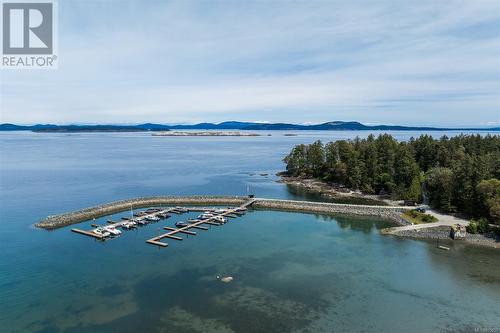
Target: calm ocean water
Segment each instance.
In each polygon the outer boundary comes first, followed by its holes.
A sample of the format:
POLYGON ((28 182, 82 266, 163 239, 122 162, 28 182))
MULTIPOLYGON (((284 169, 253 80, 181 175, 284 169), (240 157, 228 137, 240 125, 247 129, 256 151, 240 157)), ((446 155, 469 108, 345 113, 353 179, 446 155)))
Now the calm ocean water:
MULTIPOLYGON (((438 251, 432 242, 406 240, 380 235, 378 230, 388 225, 386 221, 373 218, 316 216, 307 214, 254 211, 220 228, 214 228, 160 250, 144 241, 160 232, 159 227, 173 224, 178 217, 125 233, 120 238, 102 243, 73 233, 67 227, 51 232, 35 229, 32 225, 45 216, 114 200, 146 195, 174 194, 246 194, 247 185, 256 196, 282 198, 302 198, 289 192, 286 186, 275 182, 275 173, 283 169, 282 159, 294 144, 367 136, 368 132, 298 132, 298 136, 283 136, 283 132, 269 132, 272 136, 252 137, 152 137, 146 133, 72 134, 0 133, 0 332, 7 332, 394 332, 451 332, 500 329, 500 252, 451 242, 452 251, 438 251), (216 279, 217 275, 234 275, 234 282, 225 285, 216 279)), ((419 134, 414 132, 390 132, 402 141, 419 134)), ((454 132, 439 132, 430 134, 453 136, 454 132)), ((87 221, 81 227, 90 227, 87 221)))

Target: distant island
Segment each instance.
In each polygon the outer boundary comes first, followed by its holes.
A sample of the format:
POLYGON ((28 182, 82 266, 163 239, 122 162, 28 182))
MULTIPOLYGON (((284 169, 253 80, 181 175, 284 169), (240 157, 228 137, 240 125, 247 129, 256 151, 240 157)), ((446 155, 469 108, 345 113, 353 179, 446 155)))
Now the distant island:
POLYGON ((156 132, 151 135, 154 136, 235 136, 250 137, 261 136, 261 134, 232 131, 228 131, 210 132, 206 131, 198 132, 191 132, 171 131, 167 131, 165 132, 156 132))
POLYGON ((0 124, 0 131, 25 131, 55 133, 59 132, 63 133, 86 132, 133 132, 156 131, 169 131, 169 128, 161 125, 149 126, 147 124, 139 125, 54 125, 50 124, 46 125, 41 124, 30 126, 25 126, 10 124, 0 124))
POLYGON ((0 125, 0 131, 22 131, 45 132, 133 132, 156 131, 183 130, 247 130, 251 131, 266 130, 324 130, 345 131, 350 130, 393 131, 397 130, 402 131, 434 131, 467 130, 500 131, 500 127, 486 128, 453 128, 431 127, 406 126, 392 125, 367 125, 354 121, 335 121, 318 124, 306 125, 286 123, 263 123, 249 122, 228 121, 219 123, 202 123, 187 125, 170 125, 147 123, 136 125, 66 125, 40 124, 29 126, 18 125, 6 123, 0 125))

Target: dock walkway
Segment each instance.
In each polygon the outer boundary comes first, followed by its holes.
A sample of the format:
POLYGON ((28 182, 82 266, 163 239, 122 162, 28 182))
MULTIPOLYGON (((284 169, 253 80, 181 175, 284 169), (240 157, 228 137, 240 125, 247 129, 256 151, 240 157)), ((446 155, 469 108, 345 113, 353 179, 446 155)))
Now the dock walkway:
MULTIPOLYGON (((107 227, 112 227, 117 228, 122 226, 125 224, 132 222, 138 223, 145 220, 150 217, 157 217, 158 215, 171 213, 178 210, 175 208, 167 208, 169 209, 160 210, 147 214, 139 216, 135 216, 121 221, 116 222, 109 220, 107 227)), ((104 236, 96 232, 96 229, 101 227, 97 227, 88 231, 75 228, 71 229, 71 231, 77 233, 96 238, 101 240, 105 238, 104 236)))
MULTIPOLYGON (((255 201, 255 199, 251 199, 246 202, 240 206, 235 208, 226 209, 224 213, 216 214, 214 217, 202 220, 196 220, 187 226, 175 229, 168 227, 163 228, 170 231, 166 233, 152 238, 146 241, 147 244, 156 245, 162 247, 167 247, 169 243, 161 242, 161 239, 168 238, 181 241, 183 238, 174 235, 181 233, 192 235, 196 235, 196 233, 189 230, 190 228, 200 229, 202 224, 206 224, 218 226, 222 225, 222 223, 216 221, 219 216, 225 217, 229 215, 233 215, 247 209, 247 207, 251 206, 255 201)), ((207 230, 206 226, 203 230, 207 230)))
MULTIPOLYGON (((164 229, 169 230, 169 232, 151 239, 147 240, 147 243, 164 247, 168 246, 168 244, 159 241, 164 238, 168 238, 178 240, 182 240, 180 236, 175 236, 175 234, 179 233, 191 235, 196 235, 196 232, 190 231, 189 229, 209 230, 202 224, 218 226, 222 224, 216 221, 218 216, 227 217, 235 217, 240 215, 242 210, 244 210, 255 202, 255 199, 249 199, 238 207, 225 209, 223 213, 215 214, 216 208, 182 207, 175 207, 163 209, 157 209, 154 211, 147 214, 139 214, 139 217, 132 213, 132 216, 117 222, 111 220, 107 220, 108 224, 106 227, 111 227, 118 228, 131 222, 138 224, 141 224, 149 218, 161 216, 165 214, 181 214, 187 212, 210 212, 216 215, 212 218, 201 220, 193 220, 187 227, 178 228, 164 227, 164 229)), ((102 226, 93 225, 95 229, 87 230, 83 230, 75 228, 71 229, 72 232, 95 238, 99 240, 104 240, 107 238, 96 230, 102 226)))

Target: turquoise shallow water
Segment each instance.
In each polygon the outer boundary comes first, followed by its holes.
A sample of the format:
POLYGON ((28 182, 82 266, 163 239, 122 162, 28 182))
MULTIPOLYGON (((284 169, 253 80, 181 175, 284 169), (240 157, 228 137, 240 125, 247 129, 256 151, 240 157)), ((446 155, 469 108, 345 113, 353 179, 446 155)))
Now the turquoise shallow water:
MULTIPOLYGON (((245 194, 247 186, 258 196, 300 198, 275 181, 274 173, 282 169, 281 158, 294 143, 353 136, 357 133, 315 133, 294 137, 284 137, 275 133, 270 137, 238 138, 152 138, 145 134, 59 134, 1 133, 0 252, 0 325, 2 332, 328 332, 336 331, 374 332, 450 332, 500 328, 500 255, 497 251, 453 243, 451 252, 436 250, 433 243, 381 236, 377 230, 389 224, 379 219, 338 216, 333 217, 280 212, 253 211, 229 223, 178 242, 169 239, 169 248, 160 250, 143 242, 160 232, 159 227, 173 224, 178 217, 125 233, 122 237, 103 243, 72 233, 66 228, 51 232, 33 229, 32 224, 47 215, 109 201, 143 195, 166 194, 245 194), (225 285, 216 279, 217 275, 234 275, 234 282, 225 285)), ((404 140, 409 133, 394 133, 404 140)), ((82 223, 79 227, 88 228, 90 223, 82 223)))

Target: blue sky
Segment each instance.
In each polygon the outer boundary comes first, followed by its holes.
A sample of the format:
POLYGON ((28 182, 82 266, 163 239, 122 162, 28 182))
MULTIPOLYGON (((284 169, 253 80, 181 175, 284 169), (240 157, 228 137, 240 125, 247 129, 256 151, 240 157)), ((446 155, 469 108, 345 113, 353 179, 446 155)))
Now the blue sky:
POLYGON ((494 1, 220 1, 125 1, 59 0, 59 69, 50 71, 1 71, 1 122, 30 123, 137 123, 141 122, 180 123, 233 120, 308 123, 316 123, 337 120, 355 120, 366 123, 455 126, 500 126, 500 5, 494 1))

